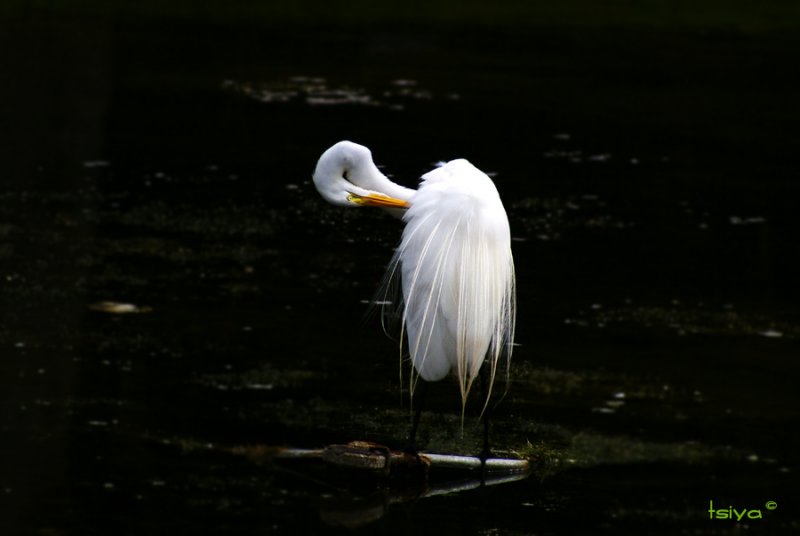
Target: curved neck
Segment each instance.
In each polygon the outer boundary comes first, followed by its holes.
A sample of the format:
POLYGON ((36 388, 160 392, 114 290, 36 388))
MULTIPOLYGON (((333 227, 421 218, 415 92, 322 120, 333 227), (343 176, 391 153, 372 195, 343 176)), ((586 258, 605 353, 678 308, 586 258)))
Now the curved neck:
POLYGON ((396 184, 386 177, 377 167, 371 159, 366 162, 361 162, 349 169, 344 169, 348 174, 350 182, 365 189, 384 194, 399 199, 407 201, 413 196, 415 190, 396 184))
POLYGON ((370 150, 363 146, 347 141, 343 141, 336 144, 323 153, 319 160, 313 176, 315 186, 325 199, 334 204, 348 206, 352 205, 347 199, 348 193, 356 193, 360 195, 367 195, 371 193, 377 193, 407 201, 414 195, 415 190, 398 185, 389 180, 377 167, 373 162, 370 150))

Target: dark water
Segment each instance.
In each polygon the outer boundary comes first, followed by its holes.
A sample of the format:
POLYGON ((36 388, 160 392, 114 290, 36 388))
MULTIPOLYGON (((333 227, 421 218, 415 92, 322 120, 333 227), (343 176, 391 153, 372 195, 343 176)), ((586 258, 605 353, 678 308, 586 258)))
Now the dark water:
MULTIPOLYGON (((797 244, 798 87, 792 73, 800 42, 791 28, 729 24, 581 24, 511 21, 489 27, 476 23, 371 25, 174 18, 102 12, 53 15, 13 9, 1 22, 3 131, 0 141, 0 376, 3 380, 0 501, 8 534, 183 533, 319 533, 350 523, 365 533, 594 534, 643 533, 688 534, 794 533, 798 528, 798 365, 800 329, 797 244), (325 206, 308 181, 319 153, 340 138, 364 142, 396 181, 410 185, 435 162, 463 156, 494 176, 510 216, 519 290, 518 339, 508 394, 495 413, 494 448, 530 457, 536 471, 524 481, 433 497, 359 481, 311 463, 277 462, 259 454, 258 446, 317 447, 358 438, 401 446, 410 419, 407 404, 401 402, 396 346, 383 336, 376 317, 363 317, 401 230, 398 222, 378 213, 325 206), (718 508, 759 509, 763 520, 709 519, 709 500, 718 508), (108 301, 129 305, 129 315, 96 304, 108 301)), ((434 386, 420 434, 428 451, 476 453, 479 445, 478 407, 470 407, 460 439, 460 402, 453 381, 434 386)))

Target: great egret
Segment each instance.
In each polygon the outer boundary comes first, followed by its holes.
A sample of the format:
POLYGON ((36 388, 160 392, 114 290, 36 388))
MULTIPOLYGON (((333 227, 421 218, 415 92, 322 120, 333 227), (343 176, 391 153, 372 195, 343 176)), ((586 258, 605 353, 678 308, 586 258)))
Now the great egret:
POLYGON ((313 175, 314 184, 324 199, 335 205, 348 207, 375 206, 385 208, 402 217, 406 224, 400 244, 388 268, 389 279, 400 272, 403 299, 402 330, 406 332, 413 370, 410 385, 412 397, 419 377, 426 381, 438 381, 454 370, 460 389, 463 412, 470 389, 484 362, 489 363, 489 379, 484 410, 490 397, 498 363, 502 357, 511 358, 515 319, 515 285, 508 219, 496 188, 490 178, 464 159, 452 160, 423 175, 418 191, 392 183, 376 166, 368 148, 348 141, 341 141, 328 149, 320 157, 313 175))

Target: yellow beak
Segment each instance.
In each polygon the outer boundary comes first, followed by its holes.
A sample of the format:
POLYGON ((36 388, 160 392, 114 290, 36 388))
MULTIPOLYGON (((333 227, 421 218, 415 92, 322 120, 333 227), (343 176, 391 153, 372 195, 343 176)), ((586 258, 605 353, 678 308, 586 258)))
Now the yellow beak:
POLYGON ((348 200, 359 205, 380 207, 387 208, 407 208, 411 205, 406 201, 384 195, 385 194, 374 193, 364 196, 353 193, 348 193, 348 200))

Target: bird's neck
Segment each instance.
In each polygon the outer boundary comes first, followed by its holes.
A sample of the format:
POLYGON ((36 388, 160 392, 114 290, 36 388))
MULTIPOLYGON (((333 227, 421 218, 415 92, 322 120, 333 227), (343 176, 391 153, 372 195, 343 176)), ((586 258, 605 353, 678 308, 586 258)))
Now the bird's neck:
POLYGON ((364 188, 381 193, 399 199, 408 201, 416 191, 397 184, 390 180, 371 162, 367 165, 362 167, 359 172, 358 182, 352 181, 364 188))

